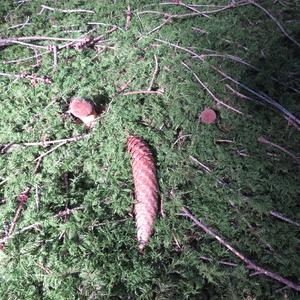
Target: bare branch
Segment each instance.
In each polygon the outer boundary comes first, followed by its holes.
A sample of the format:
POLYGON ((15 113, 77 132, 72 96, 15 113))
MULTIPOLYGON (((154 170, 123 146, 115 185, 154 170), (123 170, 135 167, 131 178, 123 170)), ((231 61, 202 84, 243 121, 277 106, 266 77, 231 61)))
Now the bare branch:
POLYGON ((154 53, 155 67, 150 83, 148 90, 151 91, 153 87, 154 81, 159 69, 158 68, 158 60, 156 55, 154 53))
POLYGON ((294 159, 295 162, 299 165, 300 165, 300 157, 297 156, 290 151, 279 145, 272 142, 261 136, 261 137, 258 138, 258 140, 260 143, 268 145, 278 149, 283 152, 287 154, 294 159))
POLYGON ((286 116, 291 120, 297 124, 295 125, 300 125, 300 121, 296 116, 289 112, 289 111, 276 101, 271 98, 265 94, 260 92, 258 92, 250 88, 244 84, 236 80, 219 69, 213 66, 210 67, 212 68, 220 74, 226 79, 228 79, 257 97, 264 102, 269 104, 274 108, 279 111, 286 116))
POLYGON ((154 94, 163 95, 164 91, 162 90, 153 91, 151 90, 138 90, 136 91, 129 91, 122 94, 122 95, 126 96, 130 95, 143 94, 154 94))
POLYGON ((41 5, 42 8, 40 12, 38 13, 39 15, 43 13, 44 10, 55 11, 55 12, 70 13, 88 13, 95 14, 95 11, 91 10, 79 9, 62 9, 50 7, 45 5, 41 5))
POLYGON ((272 279, 281 283, 289 287, 290 288, 300 292, 300 285, 297 284, 283 277, 276 273, 267 270, 257 265, 256 264, 233 247, 225 240, 221 236, 217 234, 211 229, 201 220, 195 217, 187 208, 183 207, 179 215, 189 218, 193 223, 219 242, 223 246, 225 247, 236 256, 246 264, 246 268, 251 269, 249 270, 254 270, 256 274, 261 274, 272 279))
POLYGON ((300 228, 300 223, 297 222, 292 220, 280 213, 275 211, 270 211, 270 215, 272 215, 274 217, 286 222, 290 224, 295 225, 295 226, 300 228))
POLYGON ((273 21, 284 35, 286 37, 292 42, 299 48, 300 48, 300 43, 295 40, 295 39, 290 36, 279 22, 269 11, 259 4, 253 0, 250 0, 249 2, 256 7, 260 9, 272 19, 273 21))
POLYGON ((193 75, 198 82, 208 93, 213 99, 213 100, 217 102, 217 104, 221 105, 239 114, 243 115, 243 113, 237 109, 236 109, 225 103, 215 96, 208 88, 200 79, 193 71, 188 65, 183 62, 182 63, 187 69, 191 71, 193 75))

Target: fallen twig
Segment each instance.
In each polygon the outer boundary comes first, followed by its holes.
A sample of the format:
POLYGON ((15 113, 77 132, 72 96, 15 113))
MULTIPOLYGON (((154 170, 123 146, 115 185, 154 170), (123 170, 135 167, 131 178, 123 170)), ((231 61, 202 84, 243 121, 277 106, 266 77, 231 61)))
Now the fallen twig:
POLYGON ((30 195, 31 187, 28 187, 21 193, 17 196, 19 202, 15 215, 12 221, 8 232, 4 239, 9 239, 13 232, 15 228, 17 221, 18 220, 22 210, 30 195))
POLYGON ((156 27, 152 29, 148 32, 143 35, 139 40, 159 30, 165 25, 170 23, 171 22, 171 18, 167 18, 165 21, 156 27))
POLYGON ((57 12, 68 13, 90 13, 95 14, 95 11, 91 10, 79 9, 63 9, 50 7, 45 5, 41 5, 42 9, 41 10, 38 14, 39 15, 43 13, 45 11, 43 10, 48 10, 57 12))
POLYGON ((202 13, 192 6, 193 5, 186 4, 180 1, 175 1, 171 2, 163 2, 159 4, 162 5, 172 5, 181 6, 190 10, 194 12, 198 13, 203 16, 208 18, 208 15, 204 13, 202 13))
POLYGON ((121 94, 125 96, 129 95, 144 94, 154 94, 163 95, 164 91, 162 90, 153 91, 151 90, 139 90, 135 91, 129 91, 121 94))
POLYGON ((155 65, 155 69, 154 69, 152 77, 150 83, 148 90, 149 91, 151 91, 152 90, 154 81, 156 76, 157 76, 159 68, 158 70, 158 60, 156 55, 154 54, 155 65))
POLYGON ((42 77, 35 76, 37 75, 33 73, 32 74, 24 72, 25 73, 18 74, 6 73, 0 72, 0 76, 11 77, 13 77, 17 79, 24 79, 22 78, 28 79, 30 80, 32 85, 34 86, 38 83, 51 84, 52 82, 50 78, 46 76, 42 77))
POLYGON ((283 277, 276 273, 267 270, 257 265, 252 261, 230 245, 230 244, 219 235, 217 234, 205 224, 202 220, 195 217, 187 208, 183 207, 179 215, 186 217, 193 221, 193 223, 215 239, 246 264, 246 268, 255 271, 255 274, 259 275, 260 274, 275 280, 289 287, 290 288, 300 292, 300 285, 297 284, 283 277))
POLYGON ((278 149, 283 152, 287 154, 294 159, 297 164, 300 165, 300 157, 297 156, 288 150, 281 146, 272 142, 261 136, 261 137, 258 138, 258 140, 260 143, 268 145, 278 149))
POLYGON ((85 207, 81 206, 79 206, 71 209, 67 208, 65 210, 58 212, 55 216, 54 214, 54 218, 63 217, 69 216, 69 215, 74 213, 75 212, 79 210, 81 210, 85 207))
POLYGON ((249 0, 249 3, 253 5, 261 10, 270 17, 280 30, 284 35, 286 37, 292 42, 299 48, 300 48, 300 43, 298 42, 293 38, 289 35, 280 23, 269 11, 259 4, 253 0, 249 0))
POLYGON ((243 115, 243 113, 237 109, 236 109, 229 105, 225 103, 215 96, 208 88, 199 78, 188 65, 183 62, 182 63, 187 69, 191 71, 193 75, 198 82, 208 93, 213 99, 213 100, 217 102, 217 104, 221 105, 239 114, 243 115))
POLYGON ((239 92, 232 87, 228 84, 224 85, 235 95, 240 98, 252 101, 254 101, 254 99, 252 99, 252 98, 245 95, 239 92))
MULTIPOLYGON (((238 264, 230 262, 224 261, 216 261, 217 263, 227 266, 233 267, 237 267, 238 265, 238 264)), ((199 258, 205 261, 212 262, 213 262, 215 261, 211 258, 204 256, 200 256, 199 258)))
POLYGON ((15 236, 20 234, 24 232, 32 230, 32 229, 39 230, 39 228, 41 224, 39 223, 36 223, 32 224, 28 226, 22 228, 12 233, 11 235, 7 236, 7 235, 4 237, 0 239, 0 246, 2 243, 2 245, 6 243, 9 240, 15 236))
POLYGON ((266 94, 258 92, 250 88, 244 84, 236 80, 219 69, 213 66, 210 67, 212 68, 220 74, 226 79, 228 79, 257 97, 264 102, 269 104, 277 110, 279 111, 286 116, 291 120, 297 124, 295 125, 300 125, 300 121, 296 116, 291 113, 279 103, 268 96, 266 94))
POLYGON ((131 22, 132 14, 131 9, 129 4, 127 10, 126 14, 126 18, 125 31, 127 31, 129 27, 131 22))
POLYGON ((295 226, 300 228, 300 223, 297 222, 292 220, 278 212, 274 211, 270 211, 270 215, 272 215, 274 217, 286 222, 290 224, 295 225, 295 226))
MULTIPOLYGON (((250 3, 249 1, 242 1, 238 2, 232 1, 229 5, 216 9, 213 10, 199 11, 191 13, 181 14, 177 14, 173 15, 167 14, 163 12, 153 11, 143 11, 138 13, 139 15, 146 14, 153 14, 170 17, 172 19, 182 19, 192 17, 202 16, 204 15, 206 16, 210 14, 214 14, 220 12, 230 9, 231 9, 247 5, 251 4, 250 3)), ((192 7, 190 6, 189 6, 190 8, 192 7)))
POLYGON ((211 173, 211 169, 202 163, 194 157, 191 155, 190 154, 190 159, 195 163, 200 166, 202 170, 203 170, 207 173, 211 173))
POLYGON ((42 154, 34 160, 36 162, 41 160, 46 156, 53 152, 54 151, 58 148, 68 143, 66 142, 68 141, 64 141, 60 143, 52 148, 48 151, 42 154))
POLYGON ((30 25, 32 23, 29 23, 30 19, 31 18, 27 17, 26 21, 20 24, 17 24, 12 26, 7 29, 10 29, 21 28, 21 29, 25 27, 26 25, 30 25))
POLYGON ((8 152, 11 147, 15 148, 23 146, 39 146, 46 147, 53 144, 62 144, 77 141, 81 140, 89 136, 89 134, 83 134, 81 135, 63 139, 53 140, 44 141, 36 142, 28 142, 18 143, 0 144, 1 153, 3 153, 8 152))

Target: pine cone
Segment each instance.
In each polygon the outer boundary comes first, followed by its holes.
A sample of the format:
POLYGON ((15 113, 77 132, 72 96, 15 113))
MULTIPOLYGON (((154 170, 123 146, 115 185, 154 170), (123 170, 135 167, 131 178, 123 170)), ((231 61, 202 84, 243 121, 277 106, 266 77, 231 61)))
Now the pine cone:
POLYGON ((149 241, 153 231, 153 226, 157 212, 158 202, 158 185, 156 175, 156 170, 153 156, 148 146, 140 137, 134 136, 128 136, 127 143, 128 151, 131 155, 132 161, 131 161, 135 192, 135 215, 137 231, 137 237, 139 245, 139 250, 142 252, 149 241))

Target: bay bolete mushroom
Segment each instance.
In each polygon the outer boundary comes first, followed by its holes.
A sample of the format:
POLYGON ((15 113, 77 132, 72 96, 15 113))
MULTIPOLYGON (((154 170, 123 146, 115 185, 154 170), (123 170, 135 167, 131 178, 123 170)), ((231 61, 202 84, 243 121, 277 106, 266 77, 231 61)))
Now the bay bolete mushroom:
POLYGON ((199 116, 199 120, 201 123, 208 124, 213 124, 216 120, 217 117, 215 111, 213 109, 209 108, 205 108, 200 114, 199 116))
POLYGON ((95 126, 95 122, 97 115, 97 113, 94 104, 90 101, 80 98, 73 98, 70 103, 69 106, 69 113, 70 113, 82 121, 88 129, 92 128, 95 126))

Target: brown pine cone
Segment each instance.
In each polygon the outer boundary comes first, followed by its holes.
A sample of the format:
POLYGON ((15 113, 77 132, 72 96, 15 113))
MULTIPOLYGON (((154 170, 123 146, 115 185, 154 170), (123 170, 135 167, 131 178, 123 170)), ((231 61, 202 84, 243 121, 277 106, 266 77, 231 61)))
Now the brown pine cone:
POLYGON ((137 237, 139 245, 139 250, 142 251, 149 241, 153 231, 153 226, 156 217, 158 204, 158 185, 156 175, 156 170, 153 156, 148 146, 140 137, 134 136, 128 136, 127 143, 128 151, 131 155, 132 161, 131 161, 135 192, 135 215, 137 231, 137 237))

